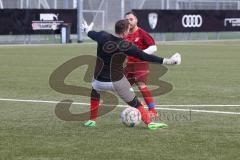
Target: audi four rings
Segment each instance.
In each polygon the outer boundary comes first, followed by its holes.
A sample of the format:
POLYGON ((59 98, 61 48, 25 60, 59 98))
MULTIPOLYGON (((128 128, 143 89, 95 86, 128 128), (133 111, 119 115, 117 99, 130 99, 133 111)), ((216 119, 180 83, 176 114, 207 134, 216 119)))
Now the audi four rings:
POLYGON ((202 21, 202 16, 200 15, 184 15, 182 18, 182 23, 183 27, 201 27, 203 20, 202 21))

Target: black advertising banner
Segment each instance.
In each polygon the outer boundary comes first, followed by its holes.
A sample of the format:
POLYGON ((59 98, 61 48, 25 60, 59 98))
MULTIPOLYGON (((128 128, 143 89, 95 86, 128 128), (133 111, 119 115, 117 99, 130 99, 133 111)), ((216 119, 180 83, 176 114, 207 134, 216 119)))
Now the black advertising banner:
MULTIPOLYGON (((234 10, 133 10, 137 15, 139 22, 139 26, 140 26, 147 31, 152 33, 157 32, 207 32, 230 31, 240 31, 240 11, 234 10)), ((56 34, 60 33, 59 26, 64 23, 68 23, 71 27, 71 33, 76 34, 77 32, 77 10, 71 9, 72 10, 66 9, 0 9, 0 35, 13 35, 36 34, 56 34)))
POLYGON ((77 10, 59 9, 0 9, 0 35, 13 35, 34 34, 56 34, 60 33, 60 25, 66 23, 70 25, 71 27, 71 33, 76 33, 77 31, 77 10))
POLYGON ((240 11, 236 10, 132 10, 137 14, 138 20, 138 25, 148 32, 154 33, 155 32, 207 32, 230 31, 240 31, 240 11))

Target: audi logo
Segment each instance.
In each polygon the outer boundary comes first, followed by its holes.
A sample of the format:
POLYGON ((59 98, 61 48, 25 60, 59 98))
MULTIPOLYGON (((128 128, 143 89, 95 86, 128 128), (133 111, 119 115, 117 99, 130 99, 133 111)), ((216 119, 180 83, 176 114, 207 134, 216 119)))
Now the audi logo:
POLYGON ((201 15, 184 15, 182 18, 182 24, 185 28, 188 27, 201 27, 203 21, 201 15))

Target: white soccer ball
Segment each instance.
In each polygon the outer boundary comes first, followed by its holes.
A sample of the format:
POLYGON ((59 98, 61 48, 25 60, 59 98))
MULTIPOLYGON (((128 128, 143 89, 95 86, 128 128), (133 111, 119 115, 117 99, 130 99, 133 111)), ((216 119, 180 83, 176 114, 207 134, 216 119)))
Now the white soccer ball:
POLYGON ((121 119, 123 124, 129 127, 133 127, 138 125, 139 123, 140 125, 141 119, 141 114, 138 109, 131 107, 127 107, 129 108, 124 109, 121 114, 121 119))

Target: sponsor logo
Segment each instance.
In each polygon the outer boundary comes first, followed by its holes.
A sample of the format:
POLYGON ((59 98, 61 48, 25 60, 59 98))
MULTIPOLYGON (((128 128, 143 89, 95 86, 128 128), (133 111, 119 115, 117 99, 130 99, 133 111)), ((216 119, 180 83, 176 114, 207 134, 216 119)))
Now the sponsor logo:
POLYGON ((64 21, 59 21, 58 19, 58 15, 60 14, 46 13, 41 13, 40 16, 40 20, 38 21, 32 21, 32 29, 35 30, 52 30, 54 31, 60 28, 60 25, 64 23, 64 21))
POLYGON ((224 26, 227 27, 229 26, 234 27, 240 26, 240 18, 225 18, 224 21, 224 26))
POLYGON ((201 27, 203 23, 202 16, 200 15, 184 15, 182 18, 182 23, 183 27, 187 28, 190 27, 188 28, 193 27, 201 27))
POLYGON ((40 20, 43 21, 58 21, 58 15, 60 14, 54 14, 50 13, 44 14, 46 13, 42 14, 44 13, 40 14, 40 20))
POLYGON ((157 25, 158 19, 158 14, 156 13, 149 13, 148 16, 148 21, 151 29, 155 29, 157 25))

